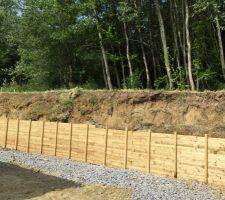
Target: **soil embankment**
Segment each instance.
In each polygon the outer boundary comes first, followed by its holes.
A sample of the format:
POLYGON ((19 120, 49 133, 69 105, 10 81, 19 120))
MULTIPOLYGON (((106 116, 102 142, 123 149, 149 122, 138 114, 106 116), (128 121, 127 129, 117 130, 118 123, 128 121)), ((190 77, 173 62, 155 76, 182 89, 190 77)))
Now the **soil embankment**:
POLYGON ((44 120, 83 123, 90 123, 99 126, 104 126, 108 124, 109 128, 120 129, 124 129, 126 125, 131 130, 136 130, 151 129, 155 132, 163 132, 170 133, 176 131, 180 134, 197 135, 201 135, 208 134, 214 137, 225 137, 225 92, 180 92, 142 91, 133 92, 129 91, 113 91, 115 92, 103 91, 87 92, 76 90, 71 90, 64 92, 23 93, 0 93, 0 118, 6 118, 4 117, 38 120, 44 120))

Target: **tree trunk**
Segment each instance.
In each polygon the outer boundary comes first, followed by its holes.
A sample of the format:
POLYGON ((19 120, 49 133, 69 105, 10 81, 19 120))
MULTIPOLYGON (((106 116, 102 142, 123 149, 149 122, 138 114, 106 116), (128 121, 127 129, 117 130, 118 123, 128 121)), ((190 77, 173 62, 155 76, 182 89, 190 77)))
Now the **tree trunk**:
POLYGON ((145 68, 147 85, 147 88, 152 88, 151 84, 152 86, 149 72, 148 65, 146 55, 144 48, 143 42, 143 38, 142 38, 140 30, 139 29, 140 39, 141 47, 143 60, 145 68))
POLYGON ((150 44, 151 48, 152 62, 153 66, 154 76, 153 86, 154 86, 154 82, 157 78, 157 69, 155 57, 154 48, 152 36, 151 29, 149 33, 150 37, 150 44))
POLYGON ((111 76, 109 71, 109 67, 106 53, 103 43, 102 35, 99 29, 99 27, 97 27, 98 31, 99 41, 102 54, 105 67, 106 74, 108 86, 110 91, 111 90, 113 89, 113 88, 111 80, 111 76))
POLYGON ((174 57, 176 58, 177 66, 179 70, 179 71, 181 75, 180 62, 180 53, 178 45, 177 27, 177 23, 175 13, 175 9, 173 9, 173 0, 170 0, 170 14, 172 26, 172 30, 174 39, 174 57))
MULTIPOLYGON (((99 40, 101 50, 104 63, 106 75, 107 81, 108 86, 109 90, 113 90, 112 82, 111 80, 111 76, 110 74, 108 62, 105 48, 103 42, 102 34, 101 33, 98 22, 97 21, 97 29, 99 40)), ((97 20, 98 21, 96 11, 94 8, 95 17, 97 20)))
POLYGON ((152 29, 151 21, 150 17, 154 11, 153 8, 154 10, 154 6, 151 5, 150 7, 151 11, 149 15, 148 23, 149 25, 149 36, 150 50, 152 58, 152 62, 153 68, 154 77, 152 82, 152 86, 154 87, 154 83, 156 79, 157 81, 157 66, 156 61, 155 50, 155 46, 153 42, 152 29))
POLYGON ((105 68, 104 61, 102 58, 102 67, 104 80, 106 89, 109 89, 107 80, 105 68))
POLYGON ((68 84, 69 88, 72 88, 73 86, 73 67, 74 66, 70 65, 69 65, 68 69, 69 67, 68 73, 69 71, 68 78, 68 84))
POLYGON ((164 63, 166 68, 167 74, 169 81, 169 88, 172 89, 173 87, 173 83, 172 79, 170 63, 169 58, 169 54, 168 50, 166 37, 164 25, 163 19, 161 13, 159 4, 158 0, 154 0, 156 8, 156 12, 157 14, 160 27, 160 31, 163 48, 164 58, 164 63))
MULTIPOLYGON (((137 28, 139 35, 139 40, 141 48, 143 61, 144 63, 145 70, 146 76, 146 84, 147 88, 151 88, 151 82, 148 66, 148 64, 145 51, 143 43, 143 40, 141 31, 140 27, 137 26, 137 28)), ((136 0, 132 1, 134 2, 135 9, 137 10, 138 8, 136 0)))
MULTIPOLYGON (((180 44, 182 45, 181 49, 182 48, 183 59, 183 63, 185 68, 186 81, 189 82, 188 73, 187 61, 186 48, 186 27, 185 23, 183 23, 182 30, 182 35, 183 33, 182 37, 183 36, 181 40, 181 35, 180 31, 178 34, 180 35, 178 35, 180 40, 180 44)), ((184 0, 182 0, 182 21, 185 22, 185 11, 184 6, 185 8, 184 0)))
POLYGON ((124 31, 126 42, 126 54, 128 63, 129 71, 131 79, 131 85, 133 85, 133 71, 131 62, 130 53, 130 48, 128 35, 127 31, 127 27, 126 22, 123 23, 124 27, 124 31))
POLYGON ((186 27, 186 36, 187 48, 188 64, 188 72, 189 80, 192 92, 193 91, 195 90, 195 86, 193 78, 192 69, 192 65, 191 48, 190 36, 189 29, 189 9, 187 0, 185 0, 185 5, 186 19, 185 23, 186 27))
POLYGON ((120 88, 121 88, 120 79, 118 69, 116 64, 114 61, 114 69, 116 77, 117 87, 120 88))
POLYGON ((119 45, 119 53, 121 65, 122 70, 123 84, 124 84, 126 80, 125 75, 125 66, 123 60, 122 53, 121 52, 121 48, 119 45))
POLYGON ((220 58, 222 70, 223 76, 225 81, 225 61, 224 54, 223 45, 220 26, 219 20, 217 15, 216 20, 216 24, 218 39, 219 46, 220 58))

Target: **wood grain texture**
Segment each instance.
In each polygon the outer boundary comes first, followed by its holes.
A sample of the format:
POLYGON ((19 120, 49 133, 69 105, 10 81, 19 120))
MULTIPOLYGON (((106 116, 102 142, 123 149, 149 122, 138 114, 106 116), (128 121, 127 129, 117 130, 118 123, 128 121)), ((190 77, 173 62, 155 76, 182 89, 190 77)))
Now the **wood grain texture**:
POLYGON ((173 134, 153 133, 150 131, 140 131, 116 130, 105 128, 96 128, 94 125, 34 121, 6 119, 0 119, 0 146, 4 148, 15 149, 26 152, 35 153, 41 153, 52 156, 56 155, 63 158, 86 162, 96 164, 101 164, 113 167, 130 169, 153 173, 157 175, 170 176, 186 180, 198 181, 218 186, 225 186, 225 139, 215 138, 209 138, 207 134, 205 137, 189 136, 173 134))

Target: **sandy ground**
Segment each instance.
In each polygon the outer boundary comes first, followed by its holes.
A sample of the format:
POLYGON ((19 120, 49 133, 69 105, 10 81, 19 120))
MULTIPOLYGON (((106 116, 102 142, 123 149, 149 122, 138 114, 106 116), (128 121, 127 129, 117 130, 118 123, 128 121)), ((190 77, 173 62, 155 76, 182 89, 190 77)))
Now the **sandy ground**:
POLYGON ((130 190, 100 185, 84 185, 77 183, 71 182, 30 170, 24 169, 18 166, 2 163, 0 161, 0 199, 9 200, 22 200, 26 199, 39 200, 94 200, 105 200, 109 199, 111 200, 116 199, 127 200, 131 198, 132 193, 130 190))

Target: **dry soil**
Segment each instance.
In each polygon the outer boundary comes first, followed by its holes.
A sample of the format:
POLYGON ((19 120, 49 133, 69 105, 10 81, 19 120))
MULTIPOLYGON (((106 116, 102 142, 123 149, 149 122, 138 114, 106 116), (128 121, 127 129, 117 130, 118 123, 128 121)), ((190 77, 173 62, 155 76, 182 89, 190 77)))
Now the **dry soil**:
POLYGON ((0 93, 0 118, 6 118, 4 117, 39 120, 44 120, 83 123, 90 123, 101 127, 108 124, 109 128, 120 129, 124 129, 127 125, 130 130, 151 129, 155 132, 161 132, 172 133, 176 130, 179 134, 196 135, 202 135, 207 134, 214 137, 225 137, 225 92, 179 92, 175 91, 171 92, 155 91, 82 91, 74 89, 69 91, 34 93, 0 93))

